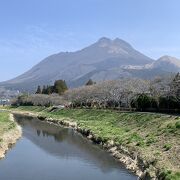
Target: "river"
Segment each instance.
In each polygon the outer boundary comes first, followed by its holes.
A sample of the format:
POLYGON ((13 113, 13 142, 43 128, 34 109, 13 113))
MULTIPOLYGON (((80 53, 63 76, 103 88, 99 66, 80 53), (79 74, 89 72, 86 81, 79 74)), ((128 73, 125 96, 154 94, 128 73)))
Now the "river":
POLYGON ((0 179, 3 180, 136 180, 137 178, 134 174, 124 168, 122 164, 118 162, 106 152, 97 145, 93 144, 72 129, 60 127, 50 124, 41 121, 37 119, 23 116, 16 115, 15 117, 17 122, 22 128, 23 132, 23 136, 16 144, 13 148, 8 151, 5 159, 0 160, 0 179))

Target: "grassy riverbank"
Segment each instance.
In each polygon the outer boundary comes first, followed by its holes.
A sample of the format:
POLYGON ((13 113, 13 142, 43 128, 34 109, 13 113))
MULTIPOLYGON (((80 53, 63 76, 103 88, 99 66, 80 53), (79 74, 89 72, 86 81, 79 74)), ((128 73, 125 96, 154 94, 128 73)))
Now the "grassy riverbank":
POLYGON ((4 157, 6 152, 16 141, 18 139, 21 137, 21 130, 19 126, 15 123, 13 119, 13 115, 8 112, 0 112, 0 158, 2 158, 4 157))
POLYGON ((176 116, 159 114, 151 113, 129 112, 120 112, 107 110, 85 109, 68 109, 60 110, 53 112, 49 112, 49 108, 40 107, 36 107, 26 106, 28 107, 9 108, 14 111, 32 112, 45 117, 50 117, 54 119, 64 119, 75 122, 81 127, 86 129, 90 129, 96 136, 100 138, 105 142, 109 140, 113 140, 117 146, 120 145, 127 147, 130 152, 137 152, 138 157, 142 158, 148 165, 149 173, 153 173, 155 169, 161 171, 162 176, 166 177, 166 179, 180 179, 180 158, 179 154, 180 150, 180 117, 176 116))
POLYGON ((16 127, 15 121, 14 123, 10 118, 10 113, 6 112, 0 112, 0 142, 4 141, 2 139, 2 138, 4 134, 5 133, 12 129, 16 127))

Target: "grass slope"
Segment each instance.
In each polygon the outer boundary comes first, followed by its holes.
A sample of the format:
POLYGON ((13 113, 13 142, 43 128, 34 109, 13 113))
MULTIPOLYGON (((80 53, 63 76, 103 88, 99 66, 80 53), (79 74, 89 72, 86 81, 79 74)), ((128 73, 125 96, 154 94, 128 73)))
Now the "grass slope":
POLYGON ((10 116, 8 112, 0 112, 0 142, 2 142, 2 138, 3 134, 14 128, 16 126, 15 123, 10 120, 10 116))
POLYGON ((180 117, 178 116, 167 115, 151 113, 131 112, 120 112, 108 110, 84 109, 69 109, 59 110, 55 112, 49 112, 49 108, 39 107, 30 107, 20 107, 15 110, 22 111, 35 112, 43 116, 50 117, 57 119, 66 119, 77 122, 80 127, 89 129, 96 135, 101 138, 105 141, 110 140, 114 140, 117 145, 123 145, 129 149, 138 153, 138 155, 148 162, 162 171, 167 179, 173 179, 175 180, 180 179, 180 154, 179 156, 180 148, 180 117))

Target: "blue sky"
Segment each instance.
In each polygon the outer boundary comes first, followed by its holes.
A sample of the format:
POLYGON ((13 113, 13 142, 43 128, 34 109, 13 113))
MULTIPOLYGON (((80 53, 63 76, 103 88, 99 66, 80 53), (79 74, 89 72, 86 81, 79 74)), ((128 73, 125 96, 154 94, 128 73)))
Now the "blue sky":
POLYGON ((74 51, 82 48, 96 41, 101 37, 105 36, 111 38, 118 37, 127 41, 140 51, 149 56, 156 59, 165 54, 180 58, 180 0, 0 0, 0 63, 1 67, 0 76, 0 81, 6 80, 16 76, 22 73, 47 56, 62 51, 74 51))

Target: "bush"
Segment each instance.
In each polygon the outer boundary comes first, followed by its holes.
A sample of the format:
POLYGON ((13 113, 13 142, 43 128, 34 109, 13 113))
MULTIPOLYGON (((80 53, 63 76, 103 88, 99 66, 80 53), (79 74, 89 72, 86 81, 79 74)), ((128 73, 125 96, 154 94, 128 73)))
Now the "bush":
POLYGON ((154 98, 149 96, 145 94, 140 94, 139 96, 131 101, 131 106, 132 108, 136 108, 137 110, 141 110, 141 111, 145 110, 149 108, 157 108, 158 106, 157 102, 154 98))
POLYGON ((163 147, 165 150, 166 151, 170 150, 172 147, 173 146, 169 144, 165 144, 163 147))
POLYGON ((180 129, 180 121, 177 121, 175 124, 176 128, 179 129, 180 129))
POLYGON ((180 172, 176 172, 174 173, 170 170, 164 170, 164 171, 160 173, 159 178, 159 179, 168 180, 179 180, 180 178, 180 172))
POLYGON ((162 109, 179 109, 180 107, 180 102, 178 98, 174 96, 167 96, 165 97, 159 97, 159 108, 162 109))

